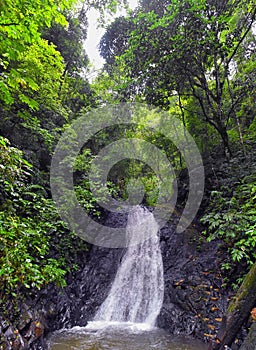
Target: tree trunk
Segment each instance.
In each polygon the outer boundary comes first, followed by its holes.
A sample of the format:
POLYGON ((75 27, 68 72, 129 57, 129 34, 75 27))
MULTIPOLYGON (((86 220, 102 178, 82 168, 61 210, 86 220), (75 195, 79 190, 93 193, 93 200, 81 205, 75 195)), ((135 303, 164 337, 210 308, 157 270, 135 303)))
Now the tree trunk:
POLYGON ((232 155, 231 150, 229 144, 229 140, 226 128, 221 124, 218 124, 218 128, 217 129, 221 137, 223 144, 225 155, 228 160, 230 159, 232 155))
POLYGON ((217 335, 218 340, 219 339, 220 343, 213 346, 213 350, 220 350, 224 349, 224 345, 230 346, 235 339, 237 334, 248 317, 249 317, 251 309, 253 308, 256 302, 256 263, 254 263, 244 280, 238 291, 230 303, 222 322, 220 329, 217 335))

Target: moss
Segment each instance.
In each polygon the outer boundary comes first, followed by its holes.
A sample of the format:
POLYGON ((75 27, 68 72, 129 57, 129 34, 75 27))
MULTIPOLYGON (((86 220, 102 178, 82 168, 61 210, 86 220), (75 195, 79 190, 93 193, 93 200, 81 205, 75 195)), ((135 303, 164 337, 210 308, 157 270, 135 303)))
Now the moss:
POLYGON ((232 313, 238 309, 241 305, 242 301, 247 298, 250 293, 255 289, 256 291, 256 262, 251 268, 245 278, 236 295, 233 300, 230 304, 227 311, 228 313, 232 313))

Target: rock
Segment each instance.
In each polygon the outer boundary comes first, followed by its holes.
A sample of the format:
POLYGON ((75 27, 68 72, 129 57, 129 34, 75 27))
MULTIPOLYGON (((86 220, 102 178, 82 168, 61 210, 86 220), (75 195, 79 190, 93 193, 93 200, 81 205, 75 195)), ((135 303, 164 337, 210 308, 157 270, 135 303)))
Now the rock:
POLYGON ((19 330, 23 330, 32 320, 32 313, 30 311, 26 311, 23 313, 22 314, 18 324, 18 328, 19 330))
POLYGON ((17 350, 21 349, 22 344, 21 341, 20 337, 17 337, 16 339, 11 342, 12 350, 17 350))
POLYGON ((1 350, 11 350, 11 344, 7 341, 5 340, 0 342, 1 350))
POLYGON ((253 308, 251 311, 251 316, 254 322, 255 320, 256 322, 256 308, 253 308))
POLYGON ((35 328, 34 332, 35 332, 36 339, 40 338, 44 333, 44 327, 40 321, 37 321, 33 324, 35 324, 35 328))
POLYGON ((216 258, 218 249, 216 243, 198 242, 199 233, 193 227, 180 234, 175 233, 174 225, 170 224, 161 230, 161 241, 165 281, 165 291, 163 307, 158 318, 158 325, 163 328, 172 333, 192 334, 202 339, 207 340, 214 336, 215 330, 218 326, 227 303, 227 297, 219 287, 222 283, 221 277, 217 274, 219 270, 218 261, 216 258))
POLYGON ((14 331, 10 325, 6 331, 5 330, 4 336, 8 339, 12 339, 16 336, 14 336, 14 331))
POLYGON ((9 324, 6 320, 2 319, 4 320, 1 320, 1 326, 2 332, 5 332, 9 326, 9 324))
POLYGON ((256 350, 256 322, 253 322, 250 329, 248 334, 241 347, 240 350, 256 350))
MULTIPOLYGON (((161 229, 160 240, 163 259, 165 286, 164 300, 162 309, 157 320, 158 326, 174 334, 191 334, 206 341, 213 336, 227 305, 227 297, 220 287, 222 283, 221 278, 218 273, 219 269, 217 254, 218 248, 216 242, 208 243, 198 241, 199 232, 193 227, 180 234, 176 233, 175 226, 179 218, 175 218, 161 229)), ((68 276, 68 286, 61 290, 52 284, 30 297, 21 306, 22 317, 18 321, 18 329, 24 343, 24 349, 34 350, 45 349, 45 338, 47 334, 61 328, 68 328, 76 326, 85 326, 93 317, 99 307, 107 296, 124 253, 124 249, 110 249, 94 246, 89 246, 89 250, 80 254, 81 265, 78 271, 68 276)), ((115 215, 109 215, 106 223, 111 226, 125 226, 126 218, 115 215)), ((8 330, 7 334, 12 335, 13 329, 8 327, 0 320, 1 326, 8 330)), ((6 335, 4 341, 8 340, 6 335)))

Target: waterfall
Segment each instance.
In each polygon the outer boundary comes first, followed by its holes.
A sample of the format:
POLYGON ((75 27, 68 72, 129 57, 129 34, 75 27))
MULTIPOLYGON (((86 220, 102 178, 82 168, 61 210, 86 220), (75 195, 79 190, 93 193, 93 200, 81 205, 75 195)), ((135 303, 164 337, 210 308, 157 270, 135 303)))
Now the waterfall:
POLYGON ((145 323, 153 327, 162 305, 164 291, 163 268, 162 257, 160 248, 158 232, 159 230, 158 225, 152 213, 145 208, 136 205, 129 213, 126 231, 126 236, 129 241, 129 245, 122 260, 117 272, 109 294, 106 299, 100 307, 94 318, 94 321, 145 323), (133 241, 138 242, 138 235, 140 243, 135 245, 132 244, 133 241))

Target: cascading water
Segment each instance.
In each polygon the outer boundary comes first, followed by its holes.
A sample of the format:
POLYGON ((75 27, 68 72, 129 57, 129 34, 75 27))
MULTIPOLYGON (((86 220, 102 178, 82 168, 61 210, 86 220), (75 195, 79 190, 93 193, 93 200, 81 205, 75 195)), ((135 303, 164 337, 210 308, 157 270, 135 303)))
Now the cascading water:
POLYGON ((99 309, 94 318, 94 321, 113 322, 111 321, 121 322, 144 323, 153 327, 162 305, 164 290, 163 266, 158 233, 158 225, 152 213, 145 208, 137 206, 129 213, 126 231, 126 235, 129 245, 120 265, 108 296, 99 309), (134 241, 139 243, 134 245, 134 241))
POLYGON ((94 318, 86 327, 75 327, 70 330, 65 329, 55 334, 50 341, 50 350, 81 350, 102 349, 121 350, 119 349, 140 350, 144 348, 150 350, 160 349, 165 350, 206 350, 206 346, 191 339, 176 339, 162 330, 154 327, 155 322, 162 305, 164 292, 163 269, 162 258, 159 244, 158 227, 153 215, 147 209, 137 206, 129 213, 127 228, 128 247, 120 265, 108 296, 99 309, 94 318), (138 244, 131 244, 134 242, 141 242, 138 244))

